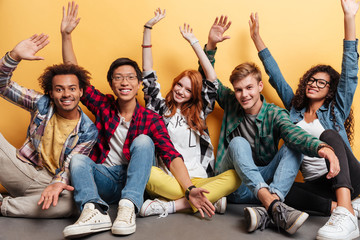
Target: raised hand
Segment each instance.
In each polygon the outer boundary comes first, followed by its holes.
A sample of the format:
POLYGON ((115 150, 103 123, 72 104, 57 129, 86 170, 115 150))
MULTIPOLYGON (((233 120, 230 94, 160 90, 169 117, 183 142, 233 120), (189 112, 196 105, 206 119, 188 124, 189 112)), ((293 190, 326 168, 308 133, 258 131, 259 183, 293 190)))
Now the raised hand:
POLYGON ((341 0, 342 8, 345 16, 355 16, 359 8, 359 6, 360 2, 358 2, 355 0, 341 0))
POLYGON ((147 22, 146 21, 145 26, 152 27, 162 19, 165 18, 166 14, 166 10, 164 8, 163 12, 159 7, 158 9, 156 9, 154 13, 155 15, 154 17, 147 22))
POLYGON ((206 190, 201 188, 194 188, 190 191, 189 198, 189 199, 192 203, 199 211, 199 212, 203 218, 205 216, 204 213, 205 213, 210 217, 212 217, 215 213, 215 209, 211 202, 208 200, 204 194, 204 193, 208 193, 210 192, 206 190))
POLYGON ((266 47, 260 35, 259 30, 259 18, 257 13, 251 13, 249 23, 250 31, 250 35, 258 51, 259 52, 264 49, 266 48, 266 47))
POLYGON ((43 60, 44 58, 39 56, 35 56, 35 54, 43 48, 49 43, 48 36, 48 35, 41 34, 39 35, 35 34, 29 38, 22 41, 18 43, 10 53, 10 55, 14 60, 19 61, 24 59, 25 60, 43 60))
POLYGON ((193 30, 190 26, 189 24, 184 23, 183 29, 180 25, 180 28, 179 26, 180 32, 185 39, 192 45, 197 42, 197 40, 195 36, 192 32, 193 32, 193 30))
POLYGON ((73 1, 68 3, 68 7, 67 12, 64 6, 63 9, 63 15, 61 25, 61 33, 64 34, 71 34, 71 32, 75 29, 78 24, 80 20, 80 18, 77 18, 78 10, 78 5, 73 1))
POLYGON ((250 31, 250 35, 252 39, 258 38, 260 36, 259 31, 259 21, 258 14, 256 13, 251 13, 249 23, 250 31))
POLYGON ((215 46, 216 46, 216 44, 230 38, 230 36, 224 36, 224 33, 228 30, 231 25, 231 21, 228 22, 228 17, 226 16, 221 15, 220 20, 217 16, 213 24, 210 29, 208 37, 208 45, 215 46))

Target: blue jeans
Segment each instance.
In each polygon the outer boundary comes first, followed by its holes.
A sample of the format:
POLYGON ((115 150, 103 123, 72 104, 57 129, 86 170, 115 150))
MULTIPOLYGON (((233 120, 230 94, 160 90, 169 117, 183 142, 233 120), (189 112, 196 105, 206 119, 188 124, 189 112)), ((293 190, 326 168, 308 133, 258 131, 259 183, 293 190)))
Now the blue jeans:
POLYGON ((278 195, 282 202, 290 189, 298 172, 302 159, 302 154, 292 150, 283 145, 271 161, 265 166, 259 166, 255 165, 252 155, 252 151, 250 145, 247 140, 241 137, 236 137, 231 140, 224 159, 220 164, 220 172, 223 172, 229 169, 235 169, 242 181, 242 185, 233 193, 229 197, 229 201, 237 203, 259 203, 257 196, 259 189, 263 188, 267 188, 270 192, 278 195))
POLYGON ((74 199, 81 212, 86 203, 90 202, 97 203, 103 206, 107 211, 110 204, 118 202, 121 199, 127 199, 134 203, 137 212, 143 204, 143 194, 150 175, 151 168, 155 158, 155 149, 153 141, 146 135, 140 135, 135 138, 130 147, 131 158, 128 165, 120 165, 108 167, 101 164, 97 164, 87 156, 83 155, 74 155, 70 162, 71 181, 74 188, 74 199))

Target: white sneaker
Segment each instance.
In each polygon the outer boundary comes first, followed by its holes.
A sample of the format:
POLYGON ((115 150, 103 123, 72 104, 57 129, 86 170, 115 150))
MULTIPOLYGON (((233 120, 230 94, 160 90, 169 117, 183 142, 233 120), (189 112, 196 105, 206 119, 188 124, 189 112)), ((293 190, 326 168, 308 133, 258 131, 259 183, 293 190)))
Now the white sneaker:
POLYGON ((150 200, 152 199, 147 199, 143 204, 140 210, 140 211, 139 215, 143 217, 154 215, 159 215, 159 218, 167 217, 168 215, 168 211, 167 202, 158 199, 150 200))
POLYGON ((82 212, 78 220, 73 224, 68 226, 63 230, 63 234, 65 238, 70 238, 81 237, 93 233, 108 230, 110 230, 111 226, 111 220, 108 214, 103 214, 97 209, 95 209, 95 205, 92 203, 86 203, 82 212))
POLYGON ((118 211, 116 220, 115 220, 111 229, 112 233, 115 235, 128 235, 134 233, 136 229, 136 224, 135 220, 136 220, 135 208, 133 204, 133 203, 128 200, 124 199, 121 199, 119 203, 118 211), (124 204, 124 200, 130 202, 132 206, 130 206, 129 202, 124 204))
POLYGON ((217 201, 214 203, 215 211, 216 212, 222 214, 224 214, 226 210, 227 205, 227 201, 226 197, 223 197, 221 198, 217 201))
POLYGON ((324 226, 320 228, 317 234, 317 239, 323 240, 332 239, 342 239, 340 240, 349 239, 353 239, 359 237, 358 218, 353 215, 344 207, 339 206, 334 209, 330 217, 330 218, 324 226))
POLYGON ((359 220, 360 218, 360 197, 356 198, 351 202, 355 213, 355 217, 356 215, 359 220))

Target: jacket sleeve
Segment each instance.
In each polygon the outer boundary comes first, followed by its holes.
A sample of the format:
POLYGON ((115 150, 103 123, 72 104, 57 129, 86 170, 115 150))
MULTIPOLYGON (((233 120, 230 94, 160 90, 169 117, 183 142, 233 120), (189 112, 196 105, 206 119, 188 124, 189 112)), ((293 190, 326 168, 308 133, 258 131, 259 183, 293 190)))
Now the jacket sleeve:
POLYGON ((167 108, 165 103, 165 99, 162 96, 160 90, 160 85, 158 81, 157 80, 157 76, 155 72, 156 71, 149 71, 147 72, 143 72, 143 82, 142 80, 144 96, 146 107, 146 108, 151 110, 159 114, 159 115, 163 115, 165 112, 167 108))
POLYGON ((264 66, 265 70, 269 77, 269 81, 272 86, 276 90, 284 105, 287 110, 290 110, 292 98, 294 97, 294 94, 292 89, 288 83, 287 83, 282 74, 278 65, 268 49, 268 48, 263 49, 265 50, 260 51, 258 55, 264 66))
POLYGON ((35 111, 37 107, 36 104, 43 95, 35 90, 26 88, 21 86, 15 82, 11 81, 12 74, 15 69, 19 63, 10 57, 8 52, 0 61, 0 94, 3 98, 16 105, 26 110, 31 112, 35 111))
POLYGON ((357 51, 358 44, 358 40, 354 41, 348 41, 344 40, 343 52, 342 67, 340 79, 337 87, 336 98, 336 105, 342 116, 344 120, 348 117, 350 111, 354 96, 357 85, 358 79, 357 75, 358 73, 358 63, 359 55, 357 51))

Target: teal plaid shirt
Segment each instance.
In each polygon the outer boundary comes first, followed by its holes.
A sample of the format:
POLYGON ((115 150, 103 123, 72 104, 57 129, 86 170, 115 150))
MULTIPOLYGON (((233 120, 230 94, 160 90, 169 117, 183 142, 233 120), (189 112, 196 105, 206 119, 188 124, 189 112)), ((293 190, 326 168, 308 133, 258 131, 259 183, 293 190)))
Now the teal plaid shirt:
MULTIPOLYGON (((266 165, 273 160, 274 157, 277 152, 280 139, 283 139, 285 144, 291 149, 295 149, 306 155, 319 157, 317 151, 318 148, 323 142, 312 136, 302 129, 291 122, 288 111, 273 104, 270 104, 266 102, 264 97, 261 94, 261 99, 263 104, 256 118, 256 122, 257 130, 255 138, 255 153, 257 157, 257 162, 262 165, 266 165)), ((230 135, 239 125, 243 119, 245 113, 244 112, 236 98, 233 90, 225 86, 218 80, 219 85, 217 93, 217 101, 220 107, 224 109, 224 113, 219 140, 215 168, 216 172, 218 169, 219 163, 223 160, 230 141, 231 141, 230 135)), ((212 51, 205 51, 212 64, 216 61, 214 57, 216 50, 212 51)))

